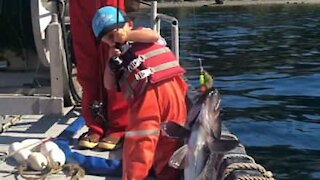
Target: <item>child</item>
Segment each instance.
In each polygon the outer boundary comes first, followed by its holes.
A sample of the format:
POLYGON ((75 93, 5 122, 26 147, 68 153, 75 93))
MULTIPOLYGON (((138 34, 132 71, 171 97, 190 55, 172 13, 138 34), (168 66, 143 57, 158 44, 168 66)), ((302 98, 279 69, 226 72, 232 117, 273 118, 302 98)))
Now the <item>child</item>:
POLYGON ((169 159, 175 150, 181 146, 183 142, 163 136, 160 131, 160 123, 166 121, 173 121, 183 125, 186 119, 186 112, 185 97, 187 89, 187 85, 181 76, 185 71, 179 64, 177 59, 171 51, 165 45, 157 33, 143 28, 132 30, 133 23, 126 18, 125 14, 115 8, 110 6, 99 8, 94 17, 92 23, 94 33, 97 38, 111 47, 111 53, 119 57, 118 62, 123 62, 116 68, 110 68, 109 62, 106 67, 104 76, 106 88, 110 89, 118 85, 128 102, 129 106, 129 120, 125 135, 123 151, 123 179, 146 179, 149 171, 153 165, 157 178, 161 180, 179 179, 180 175, 179 171, 168 166, 169 159), (121 43, 121 48, 118 48, 117 43, 121 43))

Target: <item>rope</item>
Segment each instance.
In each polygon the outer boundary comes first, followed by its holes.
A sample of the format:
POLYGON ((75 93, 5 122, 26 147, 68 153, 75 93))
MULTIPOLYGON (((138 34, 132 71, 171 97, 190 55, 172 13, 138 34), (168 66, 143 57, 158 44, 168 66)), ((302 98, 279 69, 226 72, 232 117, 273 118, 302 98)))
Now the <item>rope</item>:
POLYGON ((241 158, 249 160, 251 163, 255 163, 255 160, 250 156, 246 154, 226 154, 222 157, 224 158, 221 158, 218 164, 218 167, 217 172, 220 172, 222 167, 222 164, 225 160, 230 159, 239 159, 241 158))
POLYGON ((0 151, 0 164, 4 163, 6 161, 7 153, 8 152, 4 152, 0 151))
POLYGON ((251 161, 251 163, 255 163, 255 160, 251 157, 249 155, 243 154, 225 154, 221 159, 218 164, 219 166, 220 167, 223 162, 227 159, 239 158, 243 158, 247 159, 251 161))
POLYGON ((45 170, 39 171, 32 171, 28 170, 27 163, 20 165, 17 170, 0 170, 1 173, 16 174, 20 175, 23 179, 32 180, 37 180, 44 179, 49 176, 52 175, 59 174, 57 173, 62 172, 68 177, 70 177, 70 180, 79 180, 79 179, 84 177, 85 173, 85 172, 79 165, 75 164, 66 164, 62 166, 58 164, 53 164, 52 167, 44 169, 45 170))
POLYGON ((29 171, 28 172, 27 167, 28 169, 27 164, 23 164, 18 167, 18 173, 22 178, 30 180, 45 179, 48 175, 52 174, 51 171, 51 169, 47 168, 42 171, 29 171))
MULTIPOLYGON (((223 174, 224 174, 224 179, 228 176, 235 170, 255 170, 259 171, 262 175, 264 179, 261 180, 274 180, 272 172, 268 171, 266 171, 264 167, 258 164, 254 163, 234 163, 229 165, 228 165, 223 174)), ((241 176, 241 178, 248 178, 250 176, 241 176)), ((249 180, 255 180, 257 179, 247 179, 249 180)), ((253 178, 256 176, 252 176, 253 178)))
POLYGON ((240 176, 235 179, 236 180, 269 180, 269 178, 259 176, 255 176, 243 175, 245 176, 240 176))
POLYGON ((82 169, 79 165, 75 164, 66 164, 63 169, 67 172, 67 176, 71 176, 71 180, 77 180, 83 177, 84 177, 85 173, 84 169, 82 169))

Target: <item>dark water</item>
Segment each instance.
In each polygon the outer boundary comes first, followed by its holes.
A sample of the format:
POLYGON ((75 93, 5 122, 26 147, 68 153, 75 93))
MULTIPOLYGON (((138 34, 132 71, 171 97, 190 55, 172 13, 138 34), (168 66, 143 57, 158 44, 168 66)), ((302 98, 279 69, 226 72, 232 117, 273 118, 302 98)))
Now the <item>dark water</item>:
POLYGON ((273 172, 276 179, 320 179, 320 30, 320 6, 283 5, 285 6, 263 6, 211 8, 160 9, 160 11, 177 17, 180 24, 180 51, 182 64, 188 71, 187 75, 193 85, 197 85, 198 75, 198 57, 202 58, 205 68, 215 77, 215 84, 222 94, 224 112, 223 120, 232 133, 237 135, 246 147, 248 154, 255 158, 257 162, 273 172))

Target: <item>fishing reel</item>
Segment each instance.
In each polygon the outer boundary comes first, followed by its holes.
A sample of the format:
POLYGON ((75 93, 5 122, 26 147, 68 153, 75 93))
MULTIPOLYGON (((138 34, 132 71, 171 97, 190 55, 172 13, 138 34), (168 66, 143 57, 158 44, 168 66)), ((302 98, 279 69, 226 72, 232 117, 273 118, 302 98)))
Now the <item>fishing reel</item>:
POLYGON ((123 60, 118 57, 111 57, 110 61, 109 62, 110 68, 114 73, 115 71, 115 73, 124 69, 123 66, 123 60))
POLYGON ((107 120, 105 117, 105 111, 106 107, 104 103, 100 101, 94 100, 90 107, 92 114, 94 120, 102 124, 105 129, 107 129, 108 125, 107 120))
MULTIPOLYGON (((109 62, 110 68, 114 73, 116 73, 123 70, 124 69, 123 65, 123 61, 124 60, 120 59, 120 57, 113 56, 113 58, 112 56, 109 62)), ((116 43, 115 46, 115 48, 121 50, 121 45, 120 43, 116 43)))
MULTIPOLYGON (((123 60, 119 57, 111 57, 110 61, 109 62, 110 69, 112 70, 115 75, 116 81, 116 89, 119 93, 121 90, 120 85, 119 83, 120 79, 122 76, 124 72, 123 60)), ((117 49, 121 49, 121 45, 118 43, 116 43, 116 47, 117 49)))
POLYGON ((124 70, 123 64, 123 60, 118 57, 112 57, 109 62, 110 68, 113 72, 115 74, 116 82, 116 88, 117 92, 120 92, 121 90, 119 82, 121 77, 122 77, 124 70))
POLYGON ((104 102, 98 102, 100 101, 95 100, 90 107, 95 119, 98 117, 99 117, 103 120, 105 121, 104 112, 105 107, 103 103, 104 102))

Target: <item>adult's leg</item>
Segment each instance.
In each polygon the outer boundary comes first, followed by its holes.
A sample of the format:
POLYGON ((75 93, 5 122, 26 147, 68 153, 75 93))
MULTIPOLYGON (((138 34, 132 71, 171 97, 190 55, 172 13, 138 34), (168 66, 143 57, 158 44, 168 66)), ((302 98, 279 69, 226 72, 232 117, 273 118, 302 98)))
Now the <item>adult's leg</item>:
POLYGON ((106 131, 107 134, 111 134, 115 136, 120 137, 124 136, 124 132, 126 127, 127 127, 128 121, 128 105, 121 92, 117 92, 115 89, 111 89, 109 90, 108 91, 108 106, 107 110, 108 114, 107 116, 110 121, 109 124, 110 128, 106 131))
MULTIPOLYGON (((98 65, 100 64, 98 49, 95 38, 92 31, 91 23, 93 16, 97 9, 105 5, 117 6, 117 0, 70 0, 70 9, 71 31, 72 35, 73 47, 77 63, 77 77, 79 82, 83 89, 82 102, 83 111, 83 115, 86 120, 88 127, 98 134, 103 134, 103 130, 101 128, 101 124, 93 120, 90 108, 94 100, 100 100, 100 91, 103 87, 100 81, 99 74, 101 66, 98 65)), ((119 9, 124 9, 124 5, 123 0, 119 0, 119 9)))
MULTIPOLYGON (((124 135, 125 130, 127 126, 128 120, 128 106, 126 101, 123 97, 123 94, 120 92, 118 92, 114 89, 113 89, 105 91, 107 92, 107 106, 106 112, 107 110, 108 127, 105 132, 104 139, 103 137, 99 143, 98 147, 108 150, 112 150, 115 149, 120 142, 124 135)), ((124 10, 124 0, 102 0, 102 5, 115 6, 116 8, 118 1, 119 3, 119 9, 124 10)), ((110 51, 105 49, 105 53, 110 51)))
POLYGON ((121 92, 118 92, 114 89, 110 89, 112 90, 108 90, 107 113, 108 123, 108 127, 106 130, 105 135, 101 140, 99 143, 98 147, 108 150, 112 150, 118 147, 120 147, 122 140, 124 136, 124 133, 128 123, 128 105, 121 92))
POLYGON ((90 133, 99 135, 100 137, 104 132, 102 126, 101 121, 95 120, 90 107, 95 100, 100 101, 101 99, 99 91, 101 87, 99 76, 99 66, 98 51, 95 38, 92 32, 91 27, 91 20, 97 8, 95 1, 89 0, 70 0, 70 10, 71 32, 72 36, 73 48, 77 64, 77 78, 79 82, 82 87, 82 110, 83 116, 89 129, 90 133))

